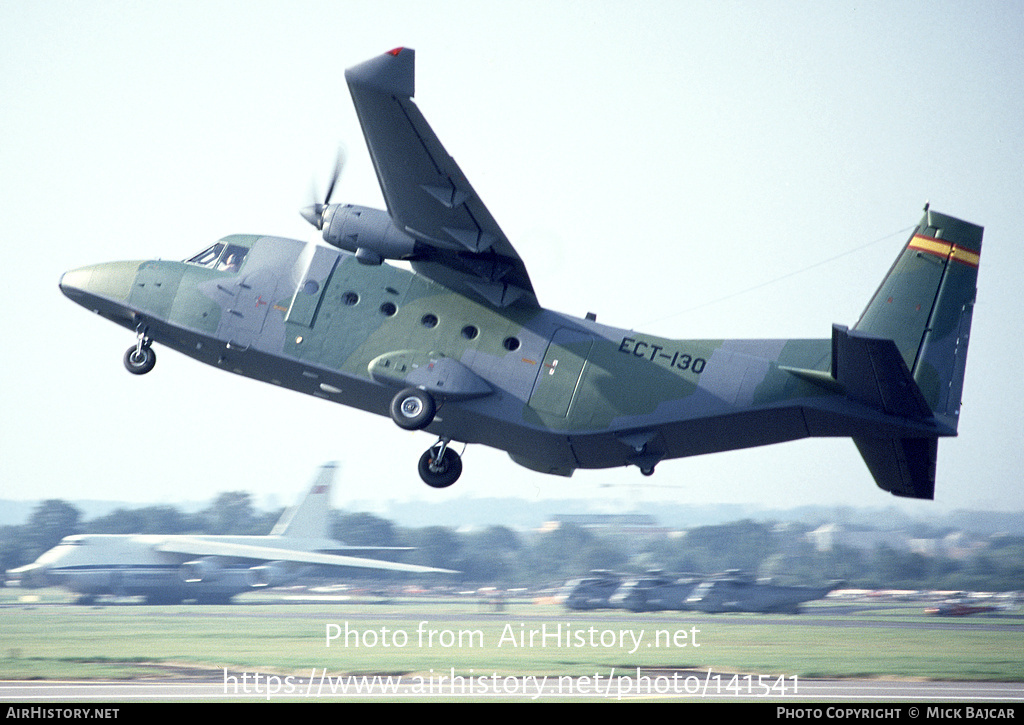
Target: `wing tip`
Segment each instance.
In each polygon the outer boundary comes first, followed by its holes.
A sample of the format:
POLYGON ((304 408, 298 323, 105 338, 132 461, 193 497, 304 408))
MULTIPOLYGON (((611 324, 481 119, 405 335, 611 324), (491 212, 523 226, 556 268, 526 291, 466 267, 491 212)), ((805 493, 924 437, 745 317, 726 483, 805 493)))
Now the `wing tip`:
POLYGON ((345 73, 346 80, 350 87, 358 86, 392 95, 410 98, 415 94, 415 49, 399 46, 383 54, 347 69, 345 73))

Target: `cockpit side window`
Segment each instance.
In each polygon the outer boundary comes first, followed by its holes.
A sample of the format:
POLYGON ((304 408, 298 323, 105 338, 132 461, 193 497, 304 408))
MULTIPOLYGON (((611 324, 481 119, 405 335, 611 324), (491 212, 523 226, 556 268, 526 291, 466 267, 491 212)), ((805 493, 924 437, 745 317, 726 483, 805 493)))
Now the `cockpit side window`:
POLYGON ((226 249, 217 268, 222 271, 234 272, 238 271, 249 249, 239 245, 228 244, 226 249))
POLYGON ((240 245, 218 242, 197 255, 187 260, 188 263, 220 271, 233 272, 238 271, 248 251, 247 247, 240 245))

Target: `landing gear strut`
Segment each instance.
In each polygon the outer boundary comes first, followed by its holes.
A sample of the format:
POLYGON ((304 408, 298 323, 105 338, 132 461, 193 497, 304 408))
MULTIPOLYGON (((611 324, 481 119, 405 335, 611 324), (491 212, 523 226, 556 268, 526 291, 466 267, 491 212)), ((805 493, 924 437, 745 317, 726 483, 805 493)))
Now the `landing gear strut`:
POLYGON ((421 456, 418 468, 420 476, 425 483, 434 488, 445 488, 453 484, 460 477, 462 470, 461 458, 458 453, 448 447, 451 440, 442 438, 421 456))
POLYGON ((148 329, 141 324, 137 329, 137 343, 127 350, 123 358, 124 366, 131 374, 141 375, 150 372, 156 364, 156 354, 151 348, 152 341, 147 334, 148 329))

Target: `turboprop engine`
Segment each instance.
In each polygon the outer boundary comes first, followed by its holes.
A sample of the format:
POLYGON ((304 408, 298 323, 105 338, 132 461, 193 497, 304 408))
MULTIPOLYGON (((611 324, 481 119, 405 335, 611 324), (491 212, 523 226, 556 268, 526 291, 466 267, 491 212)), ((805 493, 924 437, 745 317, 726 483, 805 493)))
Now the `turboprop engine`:
POLYGON ((358 261, 364 264, 380 265, 384 259, 403 259, 414 255, 415 239, 397 228, 386 211, 347 204, 342 205, 329 205, 323 212, 324 240, 332 245, 355 253, 358 261))

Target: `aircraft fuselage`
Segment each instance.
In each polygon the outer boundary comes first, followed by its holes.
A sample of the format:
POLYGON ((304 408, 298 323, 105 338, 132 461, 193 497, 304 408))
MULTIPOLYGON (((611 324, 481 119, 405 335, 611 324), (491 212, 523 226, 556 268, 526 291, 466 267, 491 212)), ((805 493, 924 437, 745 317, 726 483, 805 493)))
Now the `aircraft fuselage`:
MULTIPOLYGON (((542 472, 569 475, 577 468, 604 468, 634 464, 649 472, 659 460, 820 435, 850 435, 869 424, 875 434, 886 427, 886 417, 789 372, 785 368, 829 370, 830 340, 670 340, 537 308, 496 308, 451 291, 438 283, 389 264, 365 265, 343 250, 276 237, 234 236, 219 242, 226 248, 244 248, 244 260, 237 272, 191 262, 149 261, 99 264, 66 273, 60 284, 67 297, 130 329, 144 330, 148 338, 214 367, 385 416, 404 376, 423 375, 441 358, 456 362, 459 374, 425 381, 438 402, 437 416, 426 429, 450 440, 487 445, 508 451, 518 463, 542 472)), ((936 435, 935 425, 921 424, 922 434, 936 435)), ((890 425, 906 429, 906 420, 893 420, 890 425)))
MULTIPOLYGON (((71 535, 29 565, 7 573, 27 589, 48 586, 61 587, 87 597, 106 595, 117 596, 144 596, 152 603, 177 603, 190 598, 203 602, 227 602, 233 595, 270 584, 279 585, 295 579, 304 569, 297 567, 277 567, 269 578, 267 566, 210 557, 188 557, 158 550, 165 537, 157 535, 96 535, 71 535)), ((267 537, 243 537, 216 537, 220 540, 243 544, 266 541, 267 537)))

